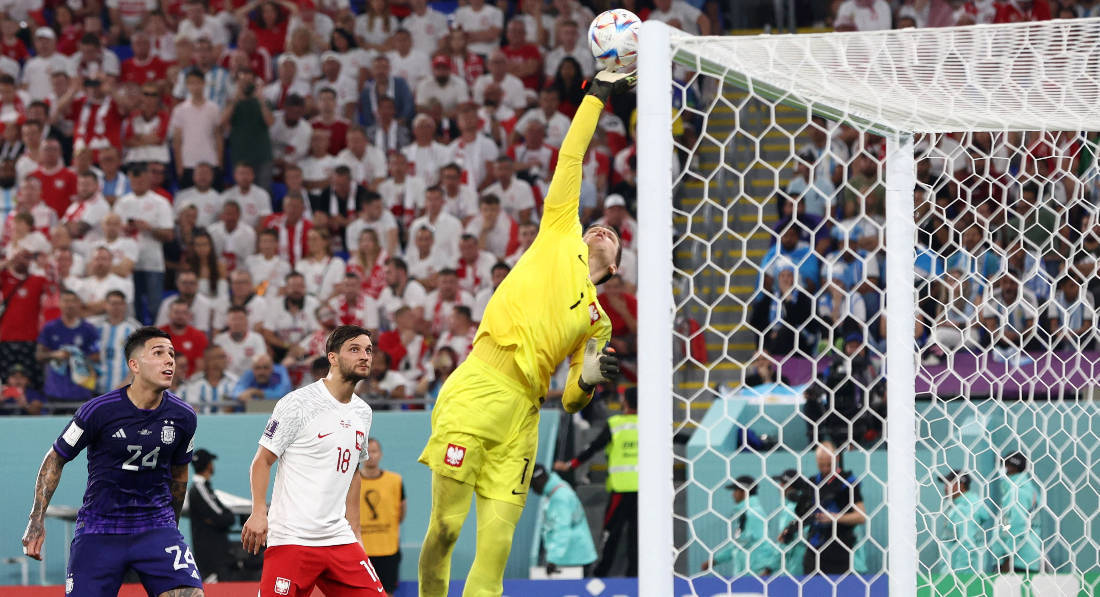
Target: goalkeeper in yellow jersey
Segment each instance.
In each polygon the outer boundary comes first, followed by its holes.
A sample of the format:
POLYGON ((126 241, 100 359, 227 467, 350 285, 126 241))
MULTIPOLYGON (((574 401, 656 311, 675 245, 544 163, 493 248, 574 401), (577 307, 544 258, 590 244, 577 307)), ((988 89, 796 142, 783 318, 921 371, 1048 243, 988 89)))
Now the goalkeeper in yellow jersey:
POLYGON ((568 412, 576 412, 590 401, 593 387, 618 374, 618 361, 607 346, 612 326, 597 299, 596 287, 617 272, 622 249, 616 232, 606 227, 592 227, 582 233, 578 212, 583 159, 604 105, 611 94, 629 92, 636 82, 633 74, 602 72, 594 77, 561 146, 558 162, 544 204, 544 210, 537 238, 494 293, 486 309, 469 356, 444 383, 432 415, 432 434, 418 460, 432 469, 432 511, 419 562, 420 597, 446 597, 452 551, 470 507, 472 493, 477 493, 476 555, 465 584, 464 597, 499 597, 514 531, 526 500, 538 442, 539 408, 547 392, 550 376, 560 362, 570 356, 570 371, 561 401, 568 412))

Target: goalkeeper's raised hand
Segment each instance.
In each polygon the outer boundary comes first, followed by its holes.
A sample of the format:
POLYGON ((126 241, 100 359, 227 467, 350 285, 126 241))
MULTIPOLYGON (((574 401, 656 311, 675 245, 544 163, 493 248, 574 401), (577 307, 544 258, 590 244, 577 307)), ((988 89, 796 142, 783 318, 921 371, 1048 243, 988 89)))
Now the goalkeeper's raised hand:
POLYGON ((619 362, 613 348, 605 345, 601 350, 596 339, 589 339, 586 345, 583 360, 582 371, 578 383, 581 389, 586 393, 591 393, 595 386, 615 379, 619 373, 619 362))
POLYGON ((595 74, 587 85, 587 94, 592 95, 605 104, 610 96, 630 92, 635 88, 637 81, 637 73, 621 73, 604 70, 595 74))

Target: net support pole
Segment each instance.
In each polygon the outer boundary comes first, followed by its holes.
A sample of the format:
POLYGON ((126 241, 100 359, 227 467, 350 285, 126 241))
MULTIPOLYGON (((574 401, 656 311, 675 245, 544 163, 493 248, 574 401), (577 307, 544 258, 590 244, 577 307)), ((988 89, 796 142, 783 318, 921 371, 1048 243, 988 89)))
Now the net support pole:
POLYGON ((640 40, 637 98, 638 194, 639 246, 639 287, 638 344, 646 348, 638 354, 639 432, 639 597, 667 597, 673 594, 673 494, 672 390, 673 370, 672 335, 673 331, 672 196, 672 170, 673 146, 671 128, 672 94, 671 55, 669 29, 663 22, 649 21, 643 25, 640 40))
POLYGON ((887 137, 886 178, 886 296, 887 338, 886 361, 887 392, 889 405, 887 420, 888 480, 888 562, 890 595, 904 596, 915 595, 917 586, 916 507, 918 490, 916 476, 916 426, 915 393, 916 358, 913 329, 916 305, 914 289, 915 273, 915 227, 914 208, 915 162, 912 135, 895 134, 887 137))

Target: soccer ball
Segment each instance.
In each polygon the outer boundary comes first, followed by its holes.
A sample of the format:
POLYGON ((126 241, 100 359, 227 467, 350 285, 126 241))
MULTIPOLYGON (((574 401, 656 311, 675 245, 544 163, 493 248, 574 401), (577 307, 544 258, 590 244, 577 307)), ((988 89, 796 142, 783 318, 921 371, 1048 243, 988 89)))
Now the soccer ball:
POLYGON ((598 64, 600 69, 614 72, 630 70, 637 61, 638 36, 641 25, 639 18, 630 11, 623 9, 612 9, 599 14, 590 25, 588 33, 590 48, 598 64))

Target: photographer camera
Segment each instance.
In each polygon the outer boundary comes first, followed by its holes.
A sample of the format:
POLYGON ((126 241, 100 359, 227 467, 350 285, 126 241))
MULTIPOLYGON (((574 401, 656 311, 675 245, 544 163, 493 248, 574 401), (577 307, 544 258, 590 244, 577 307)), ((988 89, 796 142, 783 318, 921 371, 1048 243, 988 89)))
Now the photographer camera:
POLYGON ((787 469, 774 478, 782 493, 783 503, 778 515, 778 526, 781 530, 777 538, 778 547, 780 554, 780 571, 792 575, 803 575, 803 560, 806 547, 804 539, 804 531, 808 526, 816 503, 815 494, 809 482, 794 469, 787 469))
POLYGON ((825 440, 817 446, 815 457, 819 472, 808 480, 815 494, 815 502, 811 514, 803 519, 804 526, 808 526, 806 541, 808 548, 803 557, 804 572, 808 574, 845 574, 855 570, 853 557, 856 553, 858 539, 856 527, 867 523, 867 518, 859 481, 851 472, 841 469, 840 455, 835 444, 825 440))

